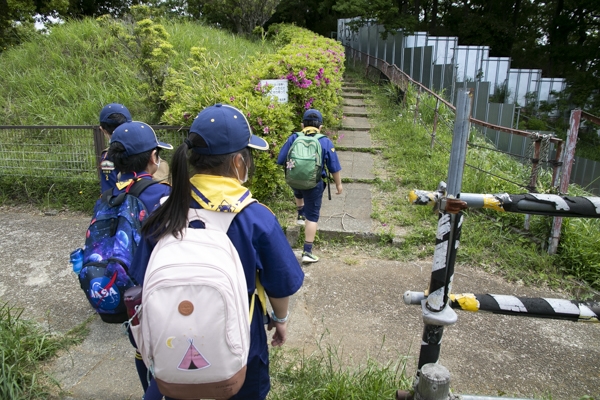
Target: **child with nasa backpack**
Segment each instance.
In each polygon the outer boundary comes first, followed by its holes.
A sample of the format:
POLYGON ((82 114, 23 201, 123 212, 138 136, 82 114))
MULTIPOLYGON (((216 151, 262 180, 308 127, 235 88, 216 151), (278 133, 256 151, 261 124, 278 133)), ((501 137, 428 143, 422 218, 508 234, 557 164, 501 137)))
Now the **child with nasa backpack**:
MULTIPOLYGON (((123 298, 125 290, 134 285, 128 270, 141 239, 141 224, 160 204, 160 199, 170 194, 170 185, 153 182, 152 176, 159 168, 161 161, 159 154, 162 149, 172 149, 171 145, 158 141, 154 131, 150 126, 142 122, 133 121, 121 124, 113 132, 108 154, 120 175, 114 186, 104 191, 101 197, 96 203, 83 250, 83 261, 78 276, 80 284, 90 304, 98 313, 104 322, 121 323, 128 319, 123 298)), ((148 388, 147 370, 138 354, 136 365, 144 391, 148 388)))

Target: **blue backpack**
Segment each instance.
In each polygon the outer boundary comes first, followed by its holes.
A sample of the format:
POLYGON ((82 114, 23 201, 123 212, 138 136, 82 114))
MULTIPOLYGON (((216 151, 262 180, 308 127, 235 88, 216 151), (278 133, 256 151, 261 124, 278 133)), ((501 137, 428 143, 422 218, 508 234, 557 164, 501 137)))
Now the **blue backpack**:
POLYGON ((156 182, 149 179, 139 179, 130 186, 126 192, 113 196, 111 188, 105 191, 95 205, 92 219, 86 234, 85 245, 83 251, 83 265, 78 277, 82 289, 91 305, 96 311, 104 322, 113 323, 121 323, 128 319, 127 312, 124 301, 124 292, 135 284, 127 273, 133 257, 141 239, 140 231, 142 224, 148 213, 146 208, 139 198, 143 190, 156 182))

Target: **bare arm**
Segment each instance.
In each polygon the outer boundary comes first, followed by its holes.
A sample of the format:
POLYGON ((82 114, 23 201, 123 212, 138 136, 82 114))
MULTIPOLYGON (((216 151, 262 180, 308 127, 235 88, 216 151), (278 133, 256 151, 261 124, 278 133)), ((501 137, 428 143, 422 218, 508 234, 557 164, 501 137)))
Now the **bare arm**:
POLYGON ((332 173, 332 176, 334 180, 336 187, 337 192, 335 193, 338 195, 342 193, 343 189, 340 170, 339 172, 332 173))
MULTIPOLYGON (((268 327, 269 332, 272 328, 276 328, 272 338, 271 345, 275 347, 283 345, 287 339, 287 321, 282 323, 276 322, 272 319, 270 320, 268 327)), ((289 297, 281 298, 275 298, 269 297, 270 302, 274 313, 277 318, 282 319, 286 318, 288 314, 289 297)))

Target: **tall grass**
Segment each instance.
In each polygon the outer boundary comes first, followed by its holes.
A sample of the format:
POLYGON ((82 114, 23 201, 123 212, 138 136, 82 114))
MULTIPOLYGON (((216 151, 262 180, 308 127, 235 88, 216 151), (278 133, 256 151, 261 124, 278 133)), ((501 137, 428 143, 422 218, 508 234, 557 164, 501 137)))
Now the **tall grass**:
MULTIPOLYGON (((4 52, 0 56, 0 88, 0 119, 3 125, 98 125, 98 114, 103 105, 113 102, 125 103, 135 119, 151 123, 160 123, 153 119, 154 115, 141 100, 142 96, 138 89, 139 79, 130 55, 112 35, 95 20, 86 19, 52 27, 52 33, 4 52)), ((171 68, 178 69, 186 64, 191 47, 204 47, 211 53, 220 55, 216 73, 227 75, 233 73, 242 74, 245 60, 273 50, 267 43, 250 41, 222 31, 204 26, 196 22, 175 21, 163 21, 177 54, 171 61, 171 68)))
POLYGON ((407 358, 401 358, 397 361, 383 364, 378 362, 372 358, 368 358, 364 364, 357 366, 348 366, 343 363, 337 349, 328 344, 325 348, 319 347, 318 351, 308 355, 296 350, 283 349, 279 348, 271 351, 270 372, 272 383, 272 389, 268 398, 272 400, 302 400, 306 399, 317 400, 375 399, 393 399, 397 390, 402 389, 406 390, 411 388, 413 377, 406 374, 407 358))
POLYGON ((40 362, 48 359, 55 355, 57 351, 70 345, 81 342, 82 338, 86 331, 87 322, 64 335, 57 335, 49 333, 33 322, 21 318, 23 310, 5 303, 0 305, 0 398, 15 400, 36 399, 45 398, 48 393, 48 385, 51 381, 40 371, 40 362))

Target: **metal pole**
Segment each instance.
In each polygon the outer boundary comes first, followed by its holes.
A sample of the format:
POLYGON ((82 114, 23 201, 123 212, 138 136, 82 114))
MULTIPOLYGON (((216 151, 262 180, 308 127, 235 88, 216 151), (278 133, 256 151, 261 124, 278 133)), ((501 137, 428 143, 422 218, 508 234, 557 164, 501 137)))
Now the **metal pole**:
POLYGON ((421 93, 421 89, 422 88, 418 87, 418 91, 417 95, 415 108, 414 113, 413 124, 416 124, 419 107, 420 97, 421 93))
POLYGON ((105 136, 102 131, 101 132, 100 126, 94 126, 93 131, 93 139, 95 151, 96 161, 96 165, 100 164, 101 155, 105 148, 105 136))
POLYGON ((436 136, 436 132, 438 119, 439 99, 440 98, 436 98, 436 104, 434 112, 433 131, 430 146, 430 148, 433 149, 436 136))
MULTIPOLYGON (((564 152, 564 157, 562 165, 559 191, 563 194, 567 194, 573 162, 575 155, 575 151, 582 111, 579 108, 571 111, 570 120, 570 127, 567 136, 566 148, 564 152)), ((550 239, 549 240, 548 254, 555 254, 557 250, 560 238, 560 234, 562 223, 562 217, 555 217, 553 221, 553 225, 550 239)))
POLYGON ((447 198, 442 203, 441 212, 439 216, 431 278, 427 299, 422 301, 424 328, 418 366, 417 376, 419 376, 421 368, 426 364, 438 362, 440 352, 444 326, 452 325, 456 322, 457 316, 453 309, 448 305, 449 295, 451 291, 457 246, 459 242, 463 215, 457 201, 460 193, 466 156, 466 148, 469 131, 469 119, 471 108, 471 95, 466 89, 459 89, 457 97, 457 107, 449 165, 447 192, 447 198))

